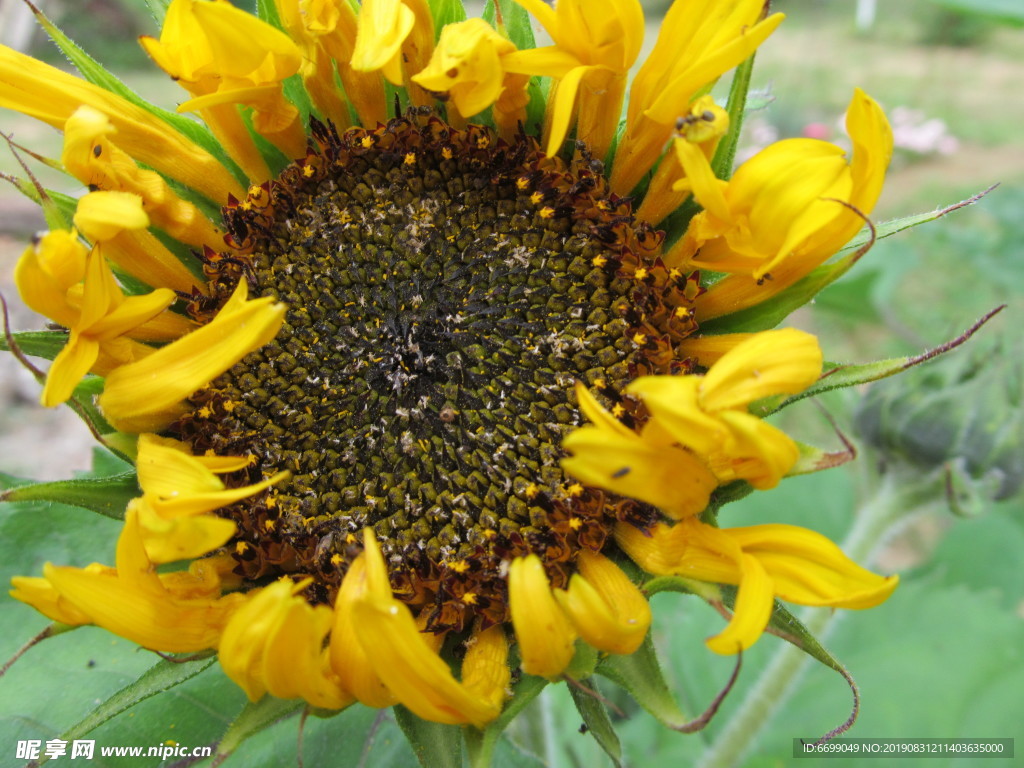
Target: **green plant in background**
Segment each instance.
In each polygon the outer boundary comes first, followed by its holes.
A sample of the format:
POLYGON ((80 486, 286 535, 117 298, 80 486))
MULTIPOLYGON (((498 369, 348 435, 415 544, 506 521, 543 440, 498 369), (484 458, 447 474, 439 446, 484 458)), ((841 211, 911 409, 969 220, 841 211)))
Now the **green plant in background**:
MULTIPOLYGON (((145 657, 119 658, 133 684, 96 694, 104 702, 83 718, 71 703, 40 702, 60 739, 215 742, 218 763, 237 750, 269 764, 293 749, 272 725, 301 711, 312 746, 329 750, 340 738, 364 745, 342 760, 384 762, 405 754, 398 727, 424 765, 531 763, 502 732, 539 694, 541 703, 516 726, 519 738, 556 763, 551 695, 568 696, 601 750, 618 763, 623 751, 596 677, 618 685, 613 701, 644 708, 671 731, 699 731, 732 685, 679 708, 648 635, 650 597, 673 592, 701 597, 730 621, 706 645, 722 655, 749 649, 767 628, 848 680, 850 674, 779 601, 864 609, 881 603, 896 584, 857 565, 818 532, 783 524, 718 527, 725 504, 850 458, 797 443, 763 419, 799 400, 895 374, 923 359, 904 357, 863 365, 824 364, 812 335, 772 328, 848 271, 877 239, 945 214, 945 210, 873 227, 849 244, 876 202, 893 141, 877 104, 858 90, 848 112, 853 158, 824 141, 780 142, 731 173, 755 49, 780 21, 755 1, 724 3, 722 16, 703 16, 675 3, 658 43, 625 92, 644 26, 639 4, 622 0, 594 27, 578 3, 500 2, 469 21, 458 2, 365 2, 358 15, 345 3, 259 3, 253 16, 223 4, 174 0, 161 36, 143 41, 152 59, 187 88, 205 126, 156 109, 126 89, 43 17, 41 23, 90 84, 6 51, 0 61, 0 101, 65 131, 60 167, 93 189, 79 200, 44 190, 30 174, 10 180, 42 206, 52 231, 24 252, 16 277, 25 300, 69 330, 7 334, 11 352, 53 359, 42 393, 46 405, 68 400, 106 446, 91 477, 40 485, 8 477, 7 541, 28 543, 8 560, 14 575, 39 571, 38 559, 82 564, 117 539, 115 566, 52 566, 15 581, 15 596, 57 622, 38 636, 58 659, 93 648, 92 624, 152 650, 183 654, 144 670, 145 657), (738 64, 724 109, 706 94, 719 75, 738 64), (524 6, 546 27, 556 46, 536 50, 524 6), (67 538, 38 540, 38 514, 67 538), (107 517, 97 525, 73 508, 37 504, 68 503, 107 517), (680 34, 695 41, 679 55, 680 34)), ((704 754, 709 764, 729 764, 750 743, 769 712, 754 689, 704 754)), ((867 559, 892 488, 882 484, 849 545, 857 559, 867 559)), ((18 665, 2 684, 30 687, 18 665)))

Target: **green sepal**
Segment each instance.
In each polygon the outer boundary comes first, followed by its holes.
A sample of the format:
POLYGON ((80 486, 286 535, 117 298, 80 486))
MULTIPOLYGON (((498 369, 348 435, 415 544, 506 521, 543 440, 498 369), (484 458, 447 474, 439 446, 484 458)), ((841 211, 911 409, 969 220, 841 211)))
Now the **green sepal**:
MULTIPOLYGON (((776 631, 782 638, 825 666, 841 674, 848 682, 853 683, 846 669, 832 654, 827 651, 810 631, 776 599, 768 626, 776 631)), ((731 588, 727 590, 725 602, 732 609, 736 588, 731 588)))
MULTIPOLYGON (((162 659, 133 682, 115 693, 105 701, 97 705, 81 720, 60 736, 62 740, 69 742, 78 739, 137 704, 155 695, 163 693, 194 677, 213 665, 216 660, 211 650, 202 657, 185 661, 171 661, 162 659)), ((38 764, 46 762, 47 758, 43 757, 38 764)))
POLYGON ((494 750, 502 733, 521 711, 536 698, 548 683, 544 678, 523 674, 520 680, 515 684, 513 697, 507 701, 500 716, 481 730, 468 726, 463 728, 470 768, 488 768, 491 764, 494 750))
POLYGON ((596 669, 596 673, 610 680, 628 692, 636 702, 665 726, 675 729, 683 727, 688 723, 688 719, 680 709, 665 680, 649 632, 643 643, 637 651, 630 655, 610 654, 602 660, 596 669))
MULTIPOLYGON (((301 75, 297 73, 285 79, 282 84, 284 96, 299 110, 301 125, 308 126, 311 113, 313 108, 311 99, 301 75)), ((286 158, 287 164, 298 158, 286 158)))
POLYGON ((74 213, 77 207, 77 200, 65 194, 46 189, 39 186, 32 180, 5 174, 2 177, 9 181, 16 189, 33 202, 40 206, 43 212, 46 225, 49 230, 65 230, 70 229, 74 213))
POLYGON ((127 503, 141 494, 135 471, 130 471, 111 476, 98 478, 84 478, 22 485, 0 493, 0 502, 41 501, 63 504, 86 509, 117 520, 123 520, 127 503))
POLYGON ((293 700, 284 700, 265 694, 260 700, 248 703, 231 723, 215 749, 215 762, 221 762, 248 738, 255 735, 278 722, 296 714, 303 708, 305 702, 293 700))
MULTIPOLYGON (((49 360, 53 360, 66 345, 68 338, 68 333, 64 331, 25 331, 11 334, 17 346, 24 354, 49 360)), ((7 340, 0 334, 0 351, 10 351, 7 340)))
MULTIPOLYGON (((784 639, 824 665, 840 673, 849 681, 847 670, 820 643, 779 601, 775 600, 768 626, 784 639)), ((643 585, 643 591, 650 596, 664 590, 698 595, 709 603, 719 603, 731 609, 735 606, 737 587, 729 585, 719 585, 709 582, 702 582, 675 576, 658 576, 643 585)), ((619 659, 631 657, 610 657, 609 659, 619 659)), ((599 673, 604 674, 603 669, 599 667, 599 673)), ((651 639, 649 635, 645 645, 651 639)))
POLYGON ((279 30, 284 31, 274 0, 257 0, 256 5, 256 16, 263 21, 269 24, 279 30))
POLYGON ((621 746, 605 705, 599 697, 596 680, 591 677, 580 681, 585 687, 594 691, 593 695, 585 690, 570 684, 569 690, 578 712, 586 725, 590 734, 594 737, 597 743, 612 761, 616 768, 621 768, 621 746))
POLYGON ((825 451, 814 446, 795 441, 800 453, 797 462, 784 476, 788 477, 809 474, 837 467, 852 461, 856 456, 856 451, 850 444, 843 451, 825 451))
POLYGON ((158 26, 162 26, 166 13, 170 3, 170 0, 145 0, 147 6, 151 14, 158 26))
MULTIPOLYGON (((997 184, 986 189, 964 200, 939 209, 890 220, 876 225, 874 235, 876 240, 883 239, 906 230, 941 218, 955 211, 976 203, 996 188, 997 184)), ((840 253, 859 249, 869 242, 872 237, 871 228, 865 228, 849 243, 841 249, 840 253)))
POLYGON ((439 40, 442 28, 447 25, 464 21, 467 17, 462 0, 427 0, 434 23, 435 41, 439 40))
POLYGON ((762 417, 800 400, 833 390, 855 386, 879 380, 902 372, 948 352, 966 342, 986 323, 994 316, 1004 309, 1006 305, 1001 305, 985 315, 960 335, 936 348, 917 355, 887 359, 864 364, 848 365, 825 362, 823 375, 809 388, 795 395, 766 398, 754 404, 750 409, 751 413, 762 417))
POLYGON ((574 655, 564 671, 564 676, 575 679, 589 678, 595 670, 598 660, 598 651, 581 639, 576 639, 574 655))
POLYGON ((731 177, 740 136, 747 108, 747 99, 750 86, 755 54, 752 54, 736 68, 730 88, 726 110, 729 116, 729 129, 719 142, 711 162, 711 166, 715 176, 720 179, 727 180, 731 177))
POLYGON ((403 706, 399 704, 393 708, 396 720, 410 744, 422 768, 463 768, 463 747, 462 730, 459 726, 442 724, 422 719, 403 706))
POLYGON ((535 40, 529 14, 523 7, 513 0, 497 0, 498 5, 496 10, 495 0, 487 0, 483 13, 482 18, 496 29, 501 34, 505 35, 520 50, 528 50, 536 47, 535 40), (498 15, 496 11, 500 11, 502 24, 498 22, 498 15))
MULTIPOLYGON (((235 163, 230 159, 214 136, 205 126, 184 116, 159 108, 145 100, 129 88, 66 35, 38 9, 32 8, 35 16, 48 35, 87 81, 121 97, 167 123, 174 129, 210 153, 235 176, 242 185, 247 184, 247 179, 235 163)), ((149 6, 153 11, 153 2, 149 6)))
POLYGON ((718 510, 726 504, 741 500, 752 493, 754 489, 750 484, 742 480, 737 480, 717 488, 713 492, 707 508, 701 515, 702 520, 709 522, 705 517, 710 516, 712 520, 716 518, 718 510))

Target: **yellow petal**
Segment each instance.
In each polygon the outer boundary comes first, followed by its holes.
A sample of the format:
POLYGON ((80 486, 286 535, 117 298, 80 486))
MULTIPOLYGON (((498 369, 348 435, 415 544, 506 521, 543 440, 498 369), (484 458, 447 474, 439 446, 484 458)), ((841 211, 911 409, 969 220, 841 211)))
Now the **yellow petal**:
POLYGON ((676 518, 698 513, 706 507, 711 493, 719 483, 702 461, 691 453, 676 447, 646 440, 634 434, 629 438, 595 427, 582 427, 569 434, 563 441, 563 447, 572 454, 559 462, 565 471, 586 484, 653 504, 676 518))
POLYGON ((233 521, 209 515, 173 518, 165 518, 143 498, 131 501, 138 513, 147 556, 154 564, 169 563, 201 557, 224 546, 236 532, 237 526, 233 521))
POLYGON ((706 640, 707 647, 714 652, 725 655, 737 653, 752 646, 762 634, 770 619, 772 608, 774 603, 772 582, 759 561, 750 555, 744 554, 740 559, 742 575, 733 611, 733 616, 725 630, 717 635, 706 640))
POLYGON ((347 706, 355 699, 342 689, 328 662, 323 643, 332 623, 332 612, 325 605, 311 606, 303 598, 295 596, 288 601, 286 611, 267 639, 262 671, 268 692, 279 699, 302 698, 316 707, 338 710, 347 706))
POLYGON ((799 448, 784 432, 749 414, 737 412, 722 412, 720 417, 731 433, 714 458, 718 461, 731 463, 728 480, 743 479, 759 490, 774 488, 796 463, 799 458, 799 448))
POLYGON ((44 234, 39 240, 26 248, 15 267, 14 278, 22 299, 30 308, 69 328, 78 319, 79 310, 68 302, 68 291, 84 279, 87 252, 74 230, 68 231, 59 230, 44 234))
POLYGON ((149 219, 143 208, 142 199, 137 195, 125 192, 101 192, 89 192, 79 200, 74 219, 76 227, 88 238, 95 242, 109 240, 126 230, 143 229, 149 227, 149 219))
POLYGON ((743 407, 758 399, 779 394, 793 394, 803 391, 821 376, 822 354, 816 337, 799 330, 788 328, 761 332, 732 349, 713 365, 700 385, 699 398, 702 406, 709 411, 743 407))
POLYGON ((284 319, 285 307, 268 297, 246 302, 247 288, 244 279, 239 285, 232 299, 209 324, 158 350, 141 361, 118 368, 106 378, 104 393, 100 398, 100 406, 106 415, 115 421, 161 413, 173 407, 218 376, 252 351, 264 345, 274 337, 284 319))
POLYGON ((119 145, 133 158, 196 190, 217 204, 224 204, 232 193, 238 199, 245 198, 242 188, 220 161, 157 116, 113 93, 4 46, 0 46, 0 107, 10 108, 44 121, 62 130, 68 118, 83 105, 88 105, 107 115, 118 132, 119 145))
MULTIPOLYGON (((10 596, 34 608, 51 620, 72 626, 76 626, 93 623, 91 618, 68 601, 46 578, 34 577, 14 577, 11 582, 13 589, 9 592, 10 596)), ((114 570, 98 564, 93 564, 86 568, 99 572, 112 572, 114 570)))
POLYGON ((282 579, 262 589, 254 590, 246 595, 246 601, 235 613, 225 627, 219 646, 219 660, 224 673, 245 691, 250 701, 258 701, 266 692, 266 684, 261 674, 261 661, 267 636, 284 617, 276 609, 282 596, 290 596, 295 586, 291 580, 282 579))
POLYGON ((424 638, 408 608, 392 596, 384 561, 371 530, 367 528, 365 536, 366 576, 367 590, 353 605, 353 615, 358 627, 358 639, 371 666, 391 692, 408 708, 423 719, 438 723, 483 725, 497 717, 500 712, 500 703, 495 704, 493 697, 484 698, 455 680, 448 666, 424 638))
POLYGON ((858 609, 873 607, 886 600, 898 584, 898 577, 883 577, 870 572, 850 560, 838 546, 822 535, 810 530, 794 526, 772 524, 728 529, 722 531, 735 541, 747 552, 758 558, 775 583, 776 594, 782 599, 800 604, 858 609))
POLYGON ((643 641, 651 622, 650 606, 644 596, 615 563, 601 555, 583 549, 576 560, 580 572, 572 576, 568 591, 555 590, 554 595, 584 641, 598 650, 620 654, 630 654, 636 651, 643 641))
POLYGON ((399 56, 402 44, 413 28, 415 21, 415 13, 400 0, 364 0, 360 8, 358 19, 358 30, 351 65, 355 70, 368 72, 384 69, 387 77, 395 85, 402 85, 400 68, 396 71, 392 68, 388 68, 399 56))
POLYGON ((482 631, 475 630, 467 644, 467 650, 462 665, 462 682, 466 689, 489 706, 500 711, 507 695, 511 677, 511 671, 507 661, 509 648, 503 625, 498 624, 482 631))
POLYGON ((546 574, 539 558, 533 554, 512 560, 509 570, 508 583, 510 611, 519 648, 522 668, 526 673, 551 679, 560 676, 573 657, 576 633, 569 619, 559 607, 554 597, 546 574))
POLYGON ((233 595, 215 599, 180 599, 165 588, 147 558, 136 511, 129 509, 118 545, 116 578, 75 568, 50 566, 44 569, 44 575, 67 600, 92 619, 93 623, 144 647, 167 652, 191 652, 215 647, 228 617, 238 605, 241 596, 233 595))
POLYGON ((49 369, 40 401, 45 407, 54 407, 68 400, 72 395, 75 388, 94 365, 99 355, 100 347, 99 343, 90 338, 72 334, 66 345, 57 356, 49 369))
POLYGON ((442 29, 440 38, 427 67, 412 78, 415 83, 433 92, 451 92, 455 104, 461 115, 469 117, 482 111, 497 101, 502 90, 504 75, 500 55, 515 50, 515 46, 500 35, 481 19, 472 18, 462 22, 447 25, 442 29))
POLYGON ((633 381, 625 388, 627 393, 642 396, 645 405, 654 417, 653 423, 681 444, 689 447, 702 456, 709 456, 718 450, 722 442, 727 439, 728 433, 721 421, 704 409, 699 399, 699 392, 702 380, 698 375, 680 376, 644 376, 633 381))
POLYGON ((329 651, 331 666, 345 690, 350 691, 356 699, 367 706, 381 708, 391 706, 398 701, 371 666, 359 637, 362 628, 357 625, 353 606, 361 600, 367 589, 366 578, 366 556, 363 552, 353 561, 345 575, 336 600, 334 624, 330 639, 329 651))

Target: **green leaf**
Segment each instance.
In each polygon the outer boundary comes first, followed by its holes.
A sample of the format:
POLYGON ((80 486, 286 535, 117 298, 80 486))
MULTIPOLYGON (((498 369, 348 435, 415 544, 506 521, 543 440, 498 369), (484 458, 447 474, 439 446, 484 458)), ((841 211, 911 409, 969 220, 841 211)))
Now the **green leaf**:
POLYGON ((396 719, 406 737, 410 743, 417 758, 423 768, 462 768, 463 760, 463 748, 462 729, 457 726, 437 723, 423 720, 401 705, 394 705, 394 711, 396 719))
POLYGON ((440 38, 441 31, 444 26, 449 24, 463 22, 467 17, 462 0, 429 0, 429 6, 434 23, 435 35, 435 41, 440 38))
POLYGON ((222 759, 229 755, 246 739, 268 728, 278 722, 295 715, 303 708, 304 703, 300 701, 279 699, 269 695, 266 695, 257 702, 250 702, 231 723, 215 749, 217 757, 222 759))
POLYGON ((750 85, 755 56, 754 53, 738 66, 734 73, 727 104, 727 111, 729 115, 729 129, 725 136, 720 140, 711 163, 714 174, 719 179, 727 179, 731 177, 740 136, 747 108, 747 97, 750 85))
POLYGON ((125 508, 130 500, 140 495, 136 473, 132 471, 104 478, 85 478, 24 485, 0 493, 0 502, 33 501, 41 501, 64 504, 86 509, 114 519, 124 520, 125 508))
POLYGON ((631 655, 609 654, 598 666, 596 672, 623 688, 646 710, 668 728, 679 728, 687 725, 688 719, 680 709, 663 676, 652 641, 650 632, 641 647, 631 655))
POLYGON ((621 746, 604 703, 599 697, 596 681, 593 677, 579 681, 585 686, 594 691, 593 695, 574 685, 569 684, 569 690, 578 711, 589 731, 617 768, 621 768, 621 746))
POLYGON ((542 678, 524 674, 515 686, 513 697, 506 702, 500 716, 483 730, 468 727, 464 729, 465 742, 469 756, 469 763, 472 768, 488 768, 491 763, 495 748, 502 733, 515 718, 533 699, 537 697, 548 683, 542 678))
MULTIPOLYGON (((49 360, 53 360, 66 344, 68 339, 68 333, 64 331, 30 331, 14 333, 12 336, 18 348, 25 354, 49 360)), ((0 351, 10 351, 7 340, 0 334, 0 351)))
POLYGON ((211 656, 203 659, 178 662, 163 659, 148 670, 139 678, 98 705, 84 718, 61 735, 62 740, 69 741, 79 738, 144 700, 167 691, 194 677, 214 664, 216 660, 211 651, 211 656))

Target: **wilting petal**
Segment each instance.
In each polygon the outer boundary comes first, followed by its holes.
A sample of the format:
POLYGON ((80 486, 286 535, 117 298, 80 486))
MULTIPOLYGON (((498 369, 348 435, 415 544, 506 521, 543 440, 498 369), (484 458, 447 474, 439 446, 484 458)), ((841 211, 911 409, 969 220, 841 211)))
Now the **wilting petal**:
POLYGON ((285 578, 249 595, 249 600, 234 615, 224 631, 219 650, 220 663, 226 674, 244 690, 251 701, 257 701, 267 692, 282 699, 302 698, 318 708, 339 709, 352 702, 352 698, 343 691, 333 673, 325 664, 324 640, 331 626, 331 610, 323 606, 312 606, 297 593, 304 586, 285 578))
POLYGON ((467 644, 466 654, 462 663, 462 683, 465 688, 486 704, 500 711, 507 696, 511 677, 511 670, 508 664, 509 645, 503 625, 495 625, 485 630, 475 630, 467 644))
POLYGON ((244 598, 238 594, 217 598, 182 598, 166 588, 147 558, 136 511, 129 509, 118 544, 116 577, 75 568, 46 566, 44 574, 58 592, 97 625, 147 648, 169 652, 191 652, 216 647, 227 620, 244 598))
POLYGON ((572 575, 568 591, 555 590, 554 595, 584 641, 598 650, 620 654, 631 654, 637 650, 645 637, 651 621, 651 611, 646 598, 614 562, 601 555, 582 550, 579 554, 577 562, 579 573, 572 575))

